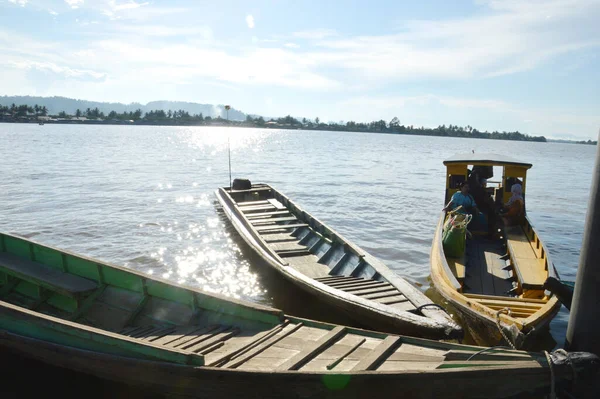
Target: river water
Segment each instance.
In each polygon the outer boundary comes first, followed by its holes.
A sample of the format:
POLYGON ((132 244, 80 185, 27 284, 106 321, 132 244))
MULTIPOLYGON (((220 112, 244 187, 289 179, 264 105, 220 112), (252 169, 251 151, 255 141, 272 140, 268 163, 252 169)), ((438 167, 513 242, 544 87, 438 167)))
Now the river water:
MULTIPOLYGON (((501 153, 533 164, 527 183, 527 212, 547 246, 562 279, 575 280, 595 155, 595 146, 358 133, 202 127, 34 125, 0 124, 0 231, 21 235, 39 242, 178 282, 242 299, 280 307, 289 312, 316 318, 317 305, 307 309, 300 293, 289 288, 252 255, 216 207, 214 189, 229 184, 228 145, 230 141, 233 176, 274 185, 308 211, 387 264, 391 269, 429 293, 429 254, 432 237, 443 202, 445 172, 442 160, 458 152, 501 153)), ((551 325, 551 334, 558 347, 563 345, 569 313, 563 308, 551 325)))

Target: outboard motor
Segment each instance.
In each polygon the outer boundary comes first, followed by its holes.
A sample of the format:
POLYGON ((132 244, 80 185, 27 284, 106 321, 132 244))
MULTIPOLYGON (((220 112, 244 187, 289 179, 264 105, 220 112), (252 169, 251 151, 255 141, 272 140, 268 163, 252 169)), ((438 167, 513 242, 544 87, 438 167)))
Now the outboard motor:
POLYGON ((233 180, 232 186, 232 190, 250 190, 252 185, 250 180, 248 179, 241 179, 237 178, 233 180))

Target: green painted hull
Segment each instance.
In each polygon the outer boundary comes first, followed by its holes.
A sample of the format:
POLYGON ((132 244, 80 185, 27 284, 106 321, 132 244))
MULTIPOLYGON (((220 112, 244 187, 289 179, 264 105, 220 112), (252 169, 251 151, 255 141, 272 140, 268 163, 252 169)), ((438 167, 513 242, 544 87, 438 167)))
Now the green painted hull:
MULTIPOLYGON (((305 397, 333 397, 396 396, 403 394, 419 397, 445 396, 450 397, 503 397, 529 391, 548 392, 550 383, 550 371, 545 355, 509 350, 490 350, 480 354, 482 348, 392 335, 317 322, 285 315, 279 310, 234 300, 176 285, 129 270, 6 234, 0 234, 0 346, 53 365, 148 388, 173 396, 200 397, 276 397, 299 395, 305 397), (474 355, 479 356, 477 361, 469 360, 474 355)), ((555 379, 569 381, 572 377, 571 366, 554 364, 555 379)))

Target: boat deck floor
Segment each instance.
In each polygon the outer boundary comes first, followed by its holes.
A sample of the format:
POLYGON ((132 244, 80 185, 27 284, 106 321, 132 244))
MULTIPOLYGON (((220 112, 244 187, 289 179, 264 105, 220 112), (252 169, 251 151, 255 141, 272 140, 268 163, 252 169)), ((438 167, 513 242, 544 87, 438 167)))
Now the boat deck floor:
POLYGON ((510 296, 507 292, 513 288, 512 281, 510 273, 506 270, 506 263, 501 257, 506 253, 501 240, 490 240, 486 238, 473 235, 472 239, 467 240, 466 253, 466 272, 463 290, 464 293, 502 296, 510 296))
POLYGON ((299 272, 311 278, 315 278, 324 277, 328 276, 331 270, 327 265, 318 262, 318 257, 312 254, 309 255, 290 257, 286 259, 290 266, 299 272))

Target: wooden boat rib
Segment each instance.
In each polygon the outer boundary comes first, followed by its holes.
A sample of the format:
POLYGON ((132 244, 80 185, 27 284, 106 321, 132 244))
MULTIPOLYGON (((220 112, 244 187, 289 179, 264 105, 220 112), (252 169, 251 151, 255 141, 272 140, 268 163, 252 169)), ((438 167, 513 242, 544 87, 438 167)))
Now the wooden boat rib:
MULTIPOLYGON (((526 345, 527 337, 545 327, 559 310, 560 304, 556 296, 543 289, 546 278, 558 276, 549 254, 529 218, 525 215, 520 225, 506 227, 503 237, 492 240, 477 234, 467 241, 465 255, 459 259, 446 256, 442 244, 443 227, 447 215, 442 212, 434 237, 431 254, 431 269, 433 285, 456 308, 478 344, 491 345, 501 343, 521 346, 526 345)), ((522 183, 524 196, 526 185, 526 172, 533 165, 492 154, 469 154, 456 156, 444 162, 447 168, 446 203, 457 189, 459 183, 468 178, 468 166, 479 167, 501 167, 503 171, 502 179, 493 190, 496 202, 503 205, 510 197, 510 186, 514 182, 522 183)))
POLYGON ((336 307, 361 324, 378 330, 436 339, 462 337, 462 330, 443 309, 436 305, 415 287, 395 274, 380 261, 349 241, 301 208, 283 194, 267 184, 255 184, 246 190, 232 190, 222 187, 215 193, 226 215, 243 239, 272 267, 288 280, 323 301, 336 307))
MULTIPOLYGON (((407 394, 417 397, 433 397, 443 392, 445 397, 503 397, 527 391, 549 392, 551 385, 551 367, 555 382, 565 383, 573 379, 573 365, 580 366, 576 358, 553 353, 550 364, 544 355, 511 350, 483 348, 387 334, 328 324, 285 315, 279 310, 229 299, 217 295, 179 286, 126 269, 39 244, 29 240, 0 233, 0 347, 61 367, 151 389, 155 392, 184 397, 288 397, 292 394, 308 397, 385 397, 407 394)), ((598 358, 584 360, 586 366, 598 358)))

